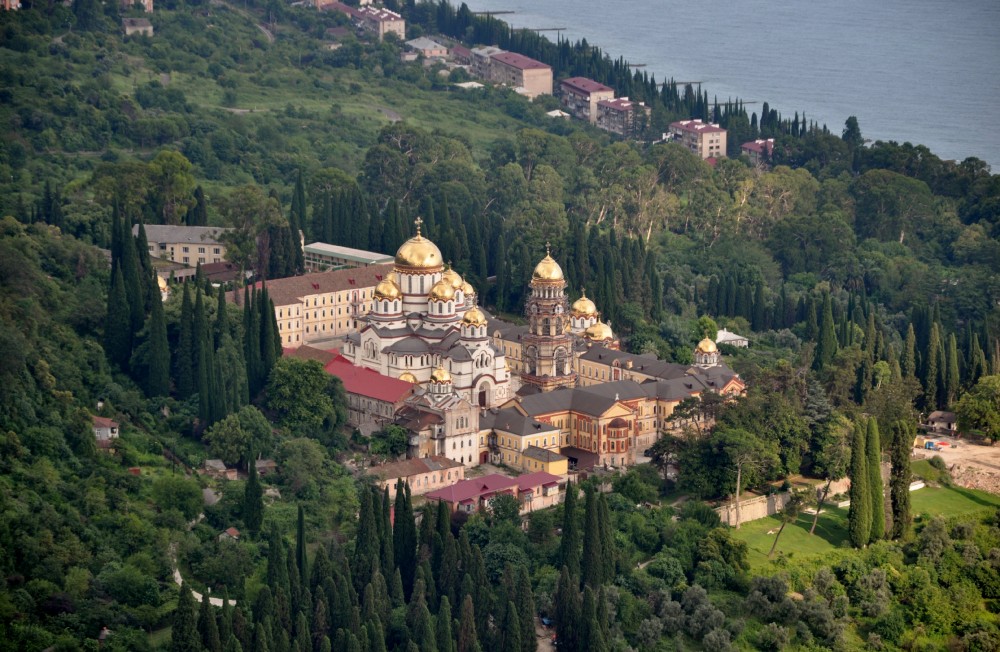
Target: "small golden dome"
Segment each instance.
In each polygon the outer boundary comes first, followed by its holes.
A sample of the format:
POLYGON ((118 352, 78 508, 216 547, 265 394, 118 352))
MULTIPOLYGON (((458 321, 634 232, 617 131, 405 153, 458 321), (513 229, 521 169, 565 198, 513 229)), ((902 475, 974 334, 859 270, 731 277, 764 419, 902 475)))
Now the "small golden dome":
POLYGON ((536 266, 533 271, 532 280, 553 281, 560 281, 564 280, 564 275, 560 266, 548 253, 536 266))
POLYGON ((707 337, 701 340, 697 346, 697 351, 703 353, 713 353, 717 352, 717 347, 715 343, 711 339, 707 337))
POLYGON ((431 373, 431 381, 438 383, 451 383, 452 379, 451 374, 439 363, 438 367, 431 373))
POLYGON ((377 284, 373 295, 376 300, 387 300, 391 301, 398 300, 402 295, 401 291, 396 282, 396 277, 394 273, 390 273, 381 281, 377 284))
POLYGON ((571 307, 571 312, 574 317, 589 317, 597 314, 597 308, 593 301, 586 297, 585 289, 580 299, 576 300, 571 307))
POLYGON ((157 275, 157 281, 158 287, 161 292, 166 290, 167 288, 167 283, 161 276, 157 275))
POLYGON ((602 341, 615 339, 611 327, 600 320, 599 321, 585 330, 585 337, 590 340, 602 341))
POLYGON ((454 301, 455 289, 443 278, 432 286, 429 296, 430 300, 440 302, 454 301))
POLYGON ((487 321, 482 311, 478 307, 474 306, 463 315, 462 324, 478 327, 487 325, 487 321))
POLYGON ((423 237, 420 232, 421 219, 417 218, 415 222, 417 229, 416 235, 403 243, 397 251, 395 258, 395 265, 424 270, 428 270, 440 268, 442 264, 442 256, 438 247, 431 241, 423 237))
POLYGON ((465 281, 462 278, 449 264, 442 275, 441 280, 448 282, 454 290, 460 290, 465 281))
POLYGON ((413 374, 409 372, 405 372, 399 376, 399 380, 415 384, 419 383, 417 379, 413 374))
POLYGON ((467 300, 471 296, 477 295, 475 289, 471 284, 466 281, 463 281, 461 289, 467 300))

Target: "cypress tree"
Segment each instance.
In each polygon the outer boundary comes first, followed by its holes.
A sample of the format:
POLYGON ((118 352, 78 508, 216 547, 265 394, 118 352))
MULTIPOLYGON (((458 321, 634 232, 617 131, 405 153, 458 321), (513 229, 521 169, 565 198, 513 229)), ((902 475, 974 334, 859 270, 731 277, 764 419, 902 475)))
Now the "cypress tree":
POLYGON ((591 488, 586 492, 585 507, 585 516, 583 536, 583 549, 581 563, 582 581, 586 586, 598 587, 605 581, 604 570, 604 561, 601 557, 603 550, 603 544, 600 529, 596 491, 591 488))
POLYGON ((375 517, 372 502, 372 492, 367 488, 359 491, 360 503, 357 532, 355 538, 355 548, 352 567, 355 589, 361 594, 372 575, 373 569, 378 566, 376 556, 380 548, 376 528, 375 517))
POLYGON ((452 622, 451 605, 447 596, 442 596, 436 619, 436 638, 439 652, 454 652, 455 647, 455 643, 452 631, 452 622))
POLYGON ((957 348, 957 342, 955 334, 951 333, 948 338, 948 342, 946 350, 946 372, 944 375, 944 405, 947 407, 952 405, 957 394, 960 385, 959 356, 957 348))
POLYGON ((939 326, 936 322, 932 324, 927 352, 924 381, 924 406, 929 411, 938 408, 938 390, 939 362, 941 355, 941 346, 939 326))
POLYGON ((804 298, 805 306, 806 336, 807 340, 817 342, 819 338, 819 322, 816 309, 816 303, 813 297, 804 298))
POLYGON ((195 204, 193 208, 189 210, 186 216, 186 221, 189 226, 208 226, 207 213, 207 205, 203 189, 199 184, 194 191, 195 204))
POLYGON ((877 420, 874 418, 870 418, 867 425, 866 442, 867 465, 869 478, 869 491, 871 502, 872 525, 869 542, 873 543, 883 538, 885 534, 884 494, 881 470, 881 446, 877 420))
POLYGON ((753 303, 753 311, 752 328, 756 331, 762 331, 767 329, 767 308, 764 293, 764 286, 762 282, 756 285, 753 303))
POLYGON ((610 513, 605 494, 601 493, 598 497, 598 529, 600 537, 602 570, 602 584, 610 581, 614 578, 616 570, 615 563, 617 552, 614 541, 610 513))
POLYGON ((248 454, 248 479, 245 487, 242 508, 242 515, 244 523, 250 533, 255 536, 259 533, 263 519, 263 491, 258 478, 255 462, 256 458, 252 447, 248 454))
POLYGON ((220 290, 218 294, 216 317, 213 330, 214 334, 214 341, 216 348, 221 347, 222 338, 224 334, 229 334, 228 316, 227 305, 225 297, 225 292, 220 290))
POLYGON ((302 587, 307 586, 308 578, 308 565, 305 535, 304 512, 302 505, 300 504, 297 511, 296 563, 302 587))
POLYGON ((122 369, 127 369, 129 360, 131 356, 130 335, 130 310, 125 291, 125 285, 120 267, 116 268, 113 273, 108 296, 107 312, 105 322, 105 349, 108 359, 122 369))
POLYGON ((474 652, 479 646, 475 622, 476 621, 472 597, 466 594, 462 604, 456 652, 474 652))
POLYGON ((412 591, 416 566, 416 530, 410 497, 409 484, 399 480, 396 487, 395 508, 395 524, 393 532, 393 538, 394 558, 399 569, 405 595, 409 596, 412 591))
POLYGON ((849 534, 852 544, 859 548, 866 546, 870 539, 872 528, 871 495, 869 488, 870 478, 867 467, 866 433, 859 424, 855 424, 851 452, 850 482, 849 534))
POLYGON ((581 642, 585 641, 588 652, 609 652, 608 643, 604 636, 604 631, 599 621, 597 592, 588 585, 584 590, 582 613, 580 621, 580 627, 582 631, 580 638, 581 642))
POLYGON ((512 601, 508 600, 502 618, 500 629, 497 649, 504 651, 517 651, 521 649, 521 627, 517 609, 512 601))
POLYGON ((390 517, 390 500, 388 491, 388 487, 385 487, 381 495, 381 499, 379 503, 380 512, 379 516, 380 526, 380 555, 382 575, 388 580, 391 580, 395 568, 393 535, 390 517))
POLYGON ((900 364, 902 374, 904 378, 911 378, 915 376, 916 372, 916 338, 912 321, 908 326, 904 344, 902 358, 900 364))
POLYGON ((909 488, 911 480, 910 453, 913 445, 915 432, 911 423, 901 420, 894 423, 891 428, 891 438, 890 459, 891 465, 890 488, 890 496, 892 508, 892 536, 896 539, 904 538, 908 534, 911 521, 909 488))
POLYGON ((560 648, 571 651, 580 649, 578 643, 582 641, 578 638, 581 614, 580 598, 577 581, 569 575, 568 569, 564 566, 561 571, 560 579, 558 583, 555 601, 556 609, 556 635, 560 648))
POLYGON ((125 285, 125 291, 129 306, 130 328, 130 342, 134 342, 134 338, 142 328, 145 318, 145 302, 142 279, 135 241, 128 229, 123 239, 122 272, 125 285))
POLYGON ((237 637, 232 633, 227 640, 228 640, 223 652, 243 652, 243 649, 237 637))
POLYGON ((813 367, 817 370, 821 370, 831 363, 837 350, 837 343, 831 299, 829 293, 825 293, 823 298, 822 317, 820 321, 820 330, 813 367))
POLYGON ((184 282, 182 303, 180 317, 177 353, 175 357, 177 391, 179 398, 186 399, 195 391, 193 326, 193 309, 187 282, 184 282))
POLYGON ((535 605, 527 568, 523 565, 519 565, 517 569, 516 586, 516 592, 515 597, 519 612, 521 652, 534 652, 537 648, 535 636, 535 605))
POLYGON ((148 373, 146 385, 146 391, 149 396, 168 396, 170 387, 170 355, 165 321, 162 303, 158 293, 153 301, 147 329, 149 342, 148 355, 148 373))
POLYGON ((986 373, 987 367, 987 362, 985 353, 981 347, 978 333, 972 334, 972 343, 970 351, 970 360, 968 365, 967 382, 970 386, 976 383, 980 377, 986 373))
POLYGON ((194 600, 190 590, 185 583, 181 584, 178 602, 173 615, 170 652, 197 652, 201 649, 196 622, 197 615, 194 600))
POLYGON ((266 384, 271 370, 280 354, 280 344, 276 350, 276 330, 274 326, 274 318, 273 309, 265 286, 260 293, 260 299, 257 303, 260 328, 260 353, 262 378, 261 379, 262 386, 266 384))
POLYGON ((221 652, 222 646, 214 609, 210 604, 210 600, 208 596, 203 596, 199 610, 198 627, 202 645, 209 652, 221 652))

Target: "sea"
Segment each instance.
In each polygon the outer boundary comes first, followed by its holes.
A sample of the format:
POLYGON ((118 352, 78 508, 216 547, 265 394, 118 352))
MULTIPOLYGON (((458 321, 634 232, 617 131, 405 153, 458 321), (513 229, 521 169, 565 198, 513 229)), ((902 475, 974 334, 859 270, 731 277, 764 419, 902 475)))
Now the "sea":
POLYGON ((1000 173, 1000 0, 733 0, 701 3, 671 0, 465 0, 472 11, 513 11, 497 17, 518 28, 564 30, 542 32, 550 39, 586 40, 614 58, 622 56, 632 64, 640 64, 659 81, 700 82, 711 99, 742 98, 750 111, 759 112, 764 101, 790 119, 796 111, 839 135, 848 116, 856 116, 865 139, 923 144, 942 159, 980 158, 1000 173))

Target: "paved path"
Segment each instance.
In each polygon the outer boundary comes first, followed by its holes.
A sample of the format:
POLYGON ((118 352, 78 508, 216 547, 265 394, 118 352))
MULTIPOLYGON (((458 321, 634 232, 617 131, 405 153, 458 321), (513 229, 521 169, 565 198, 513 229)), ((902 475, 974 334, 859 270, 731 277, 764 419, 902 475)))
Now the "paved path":
MULTIPOLYGON (((173 572, 174 580, 178 586, 183 586, 183 579, 178 568, 175 566, 173 572)), ((223 606, 223 599, 221 598, 210 597, 209 601, 212 606, 221 607, 223 606)), ((191 592, 197 603, 201 603, 203 600, 203 595, 192 589, 191 592)), ((236 606, 237 602, 233 599, 229 599, 230 606, 236 606)))

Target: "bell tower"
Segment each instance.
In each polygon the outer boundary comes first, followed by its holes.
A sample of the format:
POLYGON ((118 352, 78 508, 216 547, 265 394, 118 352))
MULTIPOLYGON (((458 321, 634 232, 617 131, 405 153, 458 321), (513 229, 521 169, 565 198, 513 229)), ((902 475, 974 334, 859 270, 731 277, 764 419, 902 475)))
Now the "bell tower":
POLYGON ((547 243, 547 254, 535 267, 529 287, 531 292, 525 308, 530 330, 522 340, 524 367, 522 383, 547 391, 561 387, 572 387, 576 385, 577 378, 572 362, 573 339, 569 333, 570 319, 564 274, 557 262, 552 257, 547 243))

